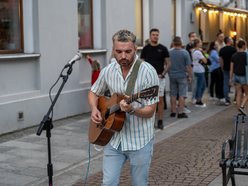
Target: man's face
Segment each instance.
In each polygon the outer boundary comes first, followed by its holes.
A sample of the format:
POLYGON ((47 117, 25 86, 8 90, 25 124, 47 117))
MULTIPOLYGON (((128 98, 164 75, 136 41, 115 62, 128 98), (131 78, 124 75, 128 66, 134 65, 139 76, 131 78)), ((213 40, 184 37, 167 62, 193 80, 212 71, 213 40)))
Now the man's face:
POLYGON ((189 39, 191 42, 195 40, 197 37, 196 33, 192 33, 189 38, 189 39))
POLYGON ((153 31, 152 33, 151 31, 150 38, 150 42, 154 43, 158 43, 159 37, 159 32, 155 31, 153 31))
POLYGON ((134 43, 130 41, 126 42, 114 41, 113 46, 113 52, 114 56, 121 67, 122 67, 126 68, 131 66, 134 60, 136 51, 136 47, 134 43))

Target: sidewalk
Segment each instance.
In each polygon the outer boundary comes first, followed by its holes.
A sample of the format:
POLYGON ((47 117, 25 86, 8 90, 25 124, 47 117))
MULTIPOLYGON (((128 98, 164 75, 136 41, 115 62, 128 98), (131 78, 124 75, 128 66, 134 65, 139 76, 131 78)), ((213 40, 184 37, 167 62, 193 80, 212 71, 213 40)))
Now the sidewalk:
MULTIPOLYGON (((155 186, 159 185, 164 186, 184 186, 189 185, 191 186, 208 185, 220 174, 220 170, 218 161, 220 157, 221 145, 224 140, 230 135, 230 131, 232 127, 231 117, 230 115, 235 111, 234 107, 229 107, 223 111, 219 112, 212 116, 203 120, 192 126, 174 135, 155 144, 154 149, 154 153, 150 171, 149 182, 149 186, 155 186)), ((130 173, 127 165, 122 172, 120 183, 121 186, 131 185, 130 173)), ((102 178, 102 172, 99 172, 88 178, 87 185, 100 185, 102 178)), ((72 186, 84 186, 82 179, 72 186)), ((186 123, 180 122, 180 126, 186 123)), ((237 181, 238 185, 241 182, 237 181)))
MULTIPOLYGON (((89 181, 92 176, 97 175, 101 172, 102 155, 102 151, 97 151, 92 144, 89 147, 87 131, 88 133, 89 114, 70 118, 54 122, 55 127, 52 130, 51 145, 52 151, 53 177, 54 185, 59 186, 69 186, 78 183, 83 185, 83 180, 88 170, 89 153, 91 157, 89 169, 89 181)), ((37 136, 36 133, 37 128, 34 128, 7 136, 0 137, 0 186, 39 186, 48 185, 47 166, 47 148, 46 133, 44 130, 41 136, 37 136)), ((206 108, 197 108, 189 102, 188 107, 193 112, 187 115, 190 117, 186 119, 169 118, 170 113, 169 109, 166 110, 164 120, 166 125, 164 130, 156 130, 155 140, 157 144, 155 148, 160 151, 160 146, 166 143, 176 136, 180 138, 180 136, 184 131, 189 130, 210 118, 218 119, 218 113, 225 113, 226 109, 232 109, 226 118, 230 118, 230 122, 229 125, 231 125, 231 118, 235 112, 235 110, 231 105, 230 107, 215 105, 214 102, 208 101, 206 108)), ((215 173, 211 181, 216 177, 218 178, 211 183, 211 186, 221 185, 221 180, 218 176, 219 174, 215 173)), ((164 157, 164 154, 170 154, 176 149, 172 149, 165 147, 165 152, 156 158, 164 157)), ((230 133, 229 128, 224 127, 224 128, 220 130, 227 131, 226 135, 230 133)), ((154 175, 160 176, 161 173, 153 169, 154 175)), ((167 168, 163 168, 161 172, 172 171, 167 168)), ((190 144, 196 139, 192 136, 190 144)), ((174 144, 175 148, 177 149, 177 144, 174 144)), ((215 157, 217 161, 220 157, 215 157)), ((203 149, 211 147, 206 146, 203 149)), ((190 160, 194 160, 193 156, 190 160)), ((247 177, 244 181, 248 181, 247 177)), ((100 185, 99 181, 96 185, 100 185)), ((163 185, 161 184, 153 184, 156 185, 163 185)), ((88 183, 87 183, 87 185, 93 185, 88 183)), ((167 103, 169 100, 167 97, 167 103)))

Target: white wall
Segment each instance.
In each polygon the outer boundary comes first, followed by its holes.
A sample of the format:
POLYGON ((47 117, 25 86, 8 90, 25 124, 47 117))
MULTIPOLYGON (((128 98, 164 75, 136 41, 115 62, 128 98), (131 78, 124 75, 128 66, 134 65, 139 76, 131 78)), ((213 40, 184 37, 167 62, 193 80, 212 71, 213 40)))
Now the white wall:
POLYGON ((149 30, 154 27, 154 28, 158 28, 160 31, 160 43, 161 43, 169 48, 174 34, 174 29, 173 6, 172 1, 164 0, 151 0, 150 3, 150 26, 149 30))
MULTIPOLYGON (((182 35, 181 36, 185 45, 188 43, 188 33, 193 31, 197 33, 197 36, 199 31, 198 29, 195 17, 195 11, 193 5, 194 0, 188 0, 186 1, 180 1, 182 2, 181 7, 181 12, 182 10, 181 17, 181 31, 182 35), (192 18, 190 17, 193 16, 192 18)), ((180 11, 179 9, 178 11, 180 11)))
MULTIPOLYGON (((78 49, 77 38, 77 1, 59 0, 37 0, 33 1, 34 23, 34 41, 30 40, 31 42, 25 47, 33 49, 35 53, 41 53, 40 58, 26 58, 0 59, 0 119, 0 129, 1 133, 8 132, 22 128, 39 124, 39 123, 48 110, 50 103, 48 96, 49 89, 58 77, 60 72, 64 66, 76 53, 78 49), (20 121, 17 120, 17 113, 21 111, 24 113, 24 120, 20 121)), ((54 109, 54 119, 63 118, 69 116, 78 114, 89 111, 89 107, 87 103, 87 93, 90 87, 91 71, 89 64, 86 61, 82 60, 73 66, 73 71, 68 80, 58 100, 54 109), (83 64, 84 68, 81 67, 83 64)), ((62 79, 53 91, 53 95, 57 92, 58 88, 62 81, 62 79)), ((32 21, 32 19, 23 21, 32 21)))
POLYGON ((134 17, 135 15, 134 4, 135 4, 133 0, 124 0, 126 1, 118 0, 105 0, 104 3, 105 10, 104 11, 104 19, 105 17, 103 28, 103 34, 106 34, 102 37, 105 37, 105 41, 104 44, 108 51, 108 56, 107 61, 111 55, 112 47, 112 35, 116 32, 121 29, 127 29, 133 32, 135 31, 135 21, 134 17))

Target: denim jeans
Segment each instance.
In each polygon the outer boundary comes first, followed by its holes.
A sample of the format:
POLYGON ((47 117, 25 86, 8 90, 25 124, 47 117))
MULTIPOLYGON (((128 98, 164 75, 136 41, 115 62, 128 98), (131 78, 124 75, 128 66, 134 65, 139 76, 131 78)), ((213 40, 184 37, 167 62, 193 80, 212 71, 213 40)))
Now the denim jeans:
POLYGON ((196 99, 195 94, 196 96, 196 79, 194 75, 192 77, 191 87, 192 95, 192 99, 191 97, 192 100, 196 99))
POLYGON ((206 86, 205 74, 204 72, 202 73, 194 73, 195 77, 196 85, 195 89, 196 87, 195 99, 197 100, 201 100, 205 90, 206 86))
POLYGON ((223 87, 223 73, 220 67, 216 69, 211 72, 211 78, 209 90, 210 94, 211 97, 215 97, 215 96, 219 99, 220 99, 224 98, 223 87))
POLYGON ((228 71, 224 71, 223 74, 224 79, 223 84, 223 88, 224 96, 226 101, 230 101, 229 94, 229 86, 230 72, 228 71))
POLYGON ((119 185, 119 181, 122 168, 126 161, 129 160, 130 162, 131 173, 132 181, 132 185, 135 186, 141 186, 139 185, 145 186, 148 184, 149 170, 152 156, 153 152, 153 146, 154 140, 153 138, 150 142, 141 149, 136 151, 122 151, 121 149, 121 144, 117 150, 113 148, 110 144, 107 144, 104 149, 103 166, 103 181, 102 186, 115 186, 119 185))

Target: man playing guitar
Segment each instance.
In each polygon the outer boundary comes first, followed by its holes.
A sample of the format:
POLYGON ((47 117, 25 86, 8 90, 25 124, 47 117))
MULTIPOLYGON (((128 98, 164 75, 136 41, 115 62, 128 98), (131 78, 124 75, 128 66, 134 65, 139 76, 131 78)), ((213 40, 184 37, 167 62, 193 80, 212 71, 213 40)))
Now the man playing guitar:
MULTIPOLYGON (((144 186, 148 184, 148 176, 153 150, 155 116, 156 104, 159 100, 157 95, 152 99, 141 99, 137 102, 128 103, 126 98, 120 100, 119 105, 121 112, 125 112, 125 118, 123 127, 119 132, 115 132, 110 141, 104 148, 103 167, 103 185, 113 186, 119 184, 119 180, 122 168, 127 159, 130 161, 131 174, 132 178, 132 185, 136 186, 140 185, 144 186)), ((91 109, 91 118, 92 122, 101 125, 104 118, 98 108, 98 98, 103 95, 106 90, 110 90, 111 96, 115 93, 125 95, 127 87, 134 65, 137 61, 138 57, 136 53, 137 48, 136 43, 136 36, 131 32, 127 30, 120 30, 112 36, 113 44, 113 53, 116 60, 103 68, 97 80, 89 92, 88 99, 91 109)), ((158 86, 159 82, 156 70, 151 65, 146 62, 142 62, 140 65, 134 87, 133 93, 136 93, 153 86, 158 86)))

